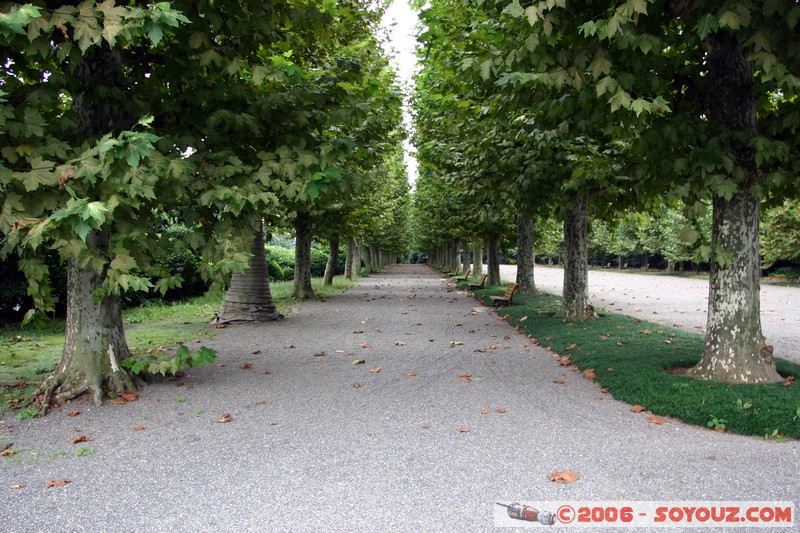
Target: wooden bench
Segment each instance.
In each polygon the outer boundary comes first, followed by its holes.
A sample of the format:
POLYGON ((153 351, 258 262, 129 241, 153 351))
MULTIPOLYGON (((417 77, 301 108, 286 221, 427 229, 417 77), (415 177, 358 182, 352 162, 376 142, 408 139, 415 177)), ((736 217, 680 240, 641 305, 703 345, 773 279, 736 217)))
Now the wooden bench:
POLYGON ((470 290, 475 290, 484 288, 485 282, 488 277, 488 274, 483 274, 478 284, 470 284, 469 287, 470 290))
POLYGON ((459 276, 461 272, 461 268, 459 267, 453 272, 448 272, 444 273, 444 276, 449 278, 450 277, 459 276))
POLYGON ((456 281, 466 281, 471 273, 471 268, 469 271, 468 269, 464 275, 465 276, 460 276, 456 278, 456 281))
POLYGON ((517 283, 510 283, 507 287, 506 292, 501 296, 490 296, 490 298, 493 302, 493 307, 507 307, 511 305, 513 296, 517 289, 517 283))

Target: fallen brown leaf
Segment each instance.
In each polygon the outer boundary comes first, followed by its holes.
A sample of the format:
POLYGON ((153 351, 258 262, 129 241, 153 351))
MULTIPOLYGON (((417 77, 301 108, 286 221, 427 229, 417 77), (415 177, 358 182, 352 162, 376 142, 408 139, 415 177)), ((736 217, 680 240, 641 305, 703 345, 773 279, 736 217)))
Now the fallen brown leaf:
POLYGON ((573 349, 577 346, 575 343, 574 343, 565 347, 565 351, 569 351, 573 349))
POLYGON ((139 400, 140 395, 137 393, 124 391, 119 395, 125 400, 131 402, 139 400))
POLYGON ((248 362, 246 362, 241 365, 242 370, 243 369, 250 369, 252 368, 252 364, 248 362))
POLYGON ((374 433, 372 432, 367 432, 367 434, 365 434, 369 437, 373 437, 374 435, 374 433))
POLYGON ((5 457, 9 457, 15 454, 15 452, 14 451, 10 449, 3 450, 5 451, 0 452, 0 456, 5 457))
POLYGON ((593 369, 587 369, 583 371, 583 375, 585 379, 591 380, 595 379, 597 377, 596 374, 593 369))
POLYGON ((233 416, 229 413, 225 413, 216 421, 219 423, 227 423, 232 421, 233 420, 233 416))
POLYGON ((223 329, 227 328, 227 324, 216 324, 216 329, 223 329))
POLYGON ((665 424, 666 421, 662 418, 654 416, 652 416, 648 418, 648 422, 652 424, 661 425, 665 424))
POLYGON ((642 413, 640 412, 646 411, 646 407, 641 405, 635 405, 631 407, 630 412, 635 413, 642 413))
POLYGON ((83 442, 90 442, 94 439, 93 438, 83 435, 77 435, 72 441, 72 445, 77 444, 83 442))
POLYGON ((497 413, 503 414, 507 412, 506 408, 505 407, 501 407, 496 410, 497 413))
POLYGON ((352 365, 357 365, 364 364, 366 360, 362 359, 356 359, 352 361, 351 362, 352 365))
POLYGON ((256 349, 251 352, 251 355, 257 355, 261 353, 261 351, 260 349, 256 349))
POLYGON ((255 402, 256 405, 265 405, 267 401, 261 400, 255 402))
POLYGON ((569 366, 572 364, 571 357, 569 356, 565 356, 560 358, 559 363, 562 366, 569 366))
POLYGON ((562 377, 553 381, 554 384, 563 384, 565 383, 565 379, 562 377))
POLYGON ((76 410, 72 410, 67 413, 67 416, 74 417, 79 415, 80 413, 80 411, 76 410))
POLYGON ((143 426, 138 426, 133 428, 132 427, 132 431, 136 431, 136 432, 140 431, 144 431, 146 428, 143 426))
POLYGON ((25 485, 21 484, 13 484, 9 486, 9 488, 14 489, 21 489, 25 487, 25 485))
POLYGON ((469 431, 471 430, 467 427, 465 426, 458 429, 458 432, 463 433, 471 432, 469 431))
POLYGON ((369 370, 370 373, 374 373, 376 374, 381 372, 383 368, 379 367, 374 367, 369 370))
POLYGON ((61 479, 63 480, 58 480, 48 481, 45 483, 44 488, 47 489, 53 487, 62 487, 72 482, 71 480, 67 479, 61 479))
POLYGON ((420 428, 425 429, 429 429, 432 427, 429 425, 425 424, 420 426, 422 427, 420 428))
POLYGON ((292 349, 297 347, 293 344, 289 344, 284 346, 285 349, 292 349))
POLYGON ((365 332, 362 330, 357 330, 352 332, 354 333, 352 334, 362 334, 365 332))
POLYGON ((361 388, 361 384, 359 383, 354 383, 352 386, 357 389, 361 388))
POLYGON ((553 482, 560 483, 569 483, 577 481, 580 478, 570 470, 566 470, 561 472, 554 472, 549 475, 548 479, 553 482))
POLYGON ((410 371, 409 373, 408 371, 406 375, 410 377, 414 377, 417 376, 417 373, 413 371, 410 371))
POLYGON ((314 354, 315 357, 323 357, 327 355, 325 351, 319 351, 314 354))
POLYGON ((484 409, 480 412, 482 413, 480 414, 487 415, 490 413, 489 409, 484 409))
POLYGON ((360 344, 361 348, 367 349, 372 348, 372 344, 371 346, 370 344, 365 342, 365 343, 360 344))
POLYGON ((395 344, 397 346, 405 346, 406 344, 406 342, 400 341, 396 341, 395 344))
POLYGON ((791 385, 795 380, 795 377, 793 376, 788 376, 782 385, 783 387, 787 387, 791 385))

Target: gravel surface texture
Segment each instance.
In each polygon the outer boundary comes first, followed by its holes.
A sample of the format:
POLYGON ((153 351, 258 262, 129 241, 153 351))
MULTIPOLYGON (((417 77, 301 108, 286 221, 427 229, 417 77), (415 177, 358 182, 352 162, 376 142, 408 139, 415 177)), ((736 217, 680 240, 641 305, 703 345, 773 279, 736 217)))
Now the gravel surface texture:
MULTIPOLYGON (((709 285, 706 279, 658 274, 641 274, 608 270, 590 270, 589 275, 590 296, 596 309, 626 314, 657 323, 703 334, 706 326, 709 285)), ((774 356, 800 363, 800 288, 774 285, 761 283, 761 296, 762 330, 769 344, 774 345, 774 356)), ((534 275, 537 288, 560 295, 563 287, 563 269, 536 265, 534 275)), ((516 265, 501 265, 501 278, 512 282, 516 277, 516 265)))
POLYGON ((207 344, 219 351, 218 365, 191 371, 180 380, 164 380, 144 388, 138 401, 95 408, 81 402, 65 405, 41 420, 0 422, 0 437, 17 453, 0 459, 0 531, 120 531, 473 532, 496 531, 494 519, 505 514, 494 502, 586 500, 707 500, 800 502, 800 458, 798 442, 779 443, 715 432, 669 420, 663 425, 648 424, 648 413, 630 413, 630 406, 613 400, 594 383, 562 367, 551 354, 536 347, 497 316, 423 266, 398 266, 365 279, 344 295, 300 304, 283 321, 261 325, 229 326, 207 344), (549 473, 571 469, 580 479, 567 485, 550 482, 549 473), (66 486, 44 488, 47 481, 70 479, 66 486), (227 412, 233 417, 229 423, 216 421, 227 412), (94 439, 72 445, 77 435, 94 439))

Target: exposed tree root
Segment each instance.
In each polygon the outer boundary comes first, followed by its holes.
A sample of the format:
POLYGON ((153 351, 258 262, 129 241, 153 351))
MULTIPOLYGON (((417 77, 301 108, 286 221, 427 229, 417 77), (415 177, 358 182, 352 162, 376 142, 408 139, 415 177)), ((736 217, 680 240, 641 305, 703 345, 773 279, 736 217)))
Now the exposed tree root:
POLYGON ((90 379, 84 375, 76 375, 70 376, 65 372, 57 370, 47 378, 32 396, 31 402, 39 405, 40 410, 39 415, 44 416, 50 408, 71 400, 87 395, 93 405, 100 406, 105 393, 114 393, 118 395, 127 391, 137 391, 142 381, 123 370, 119 370, 108 375, 103 379, 90 379))

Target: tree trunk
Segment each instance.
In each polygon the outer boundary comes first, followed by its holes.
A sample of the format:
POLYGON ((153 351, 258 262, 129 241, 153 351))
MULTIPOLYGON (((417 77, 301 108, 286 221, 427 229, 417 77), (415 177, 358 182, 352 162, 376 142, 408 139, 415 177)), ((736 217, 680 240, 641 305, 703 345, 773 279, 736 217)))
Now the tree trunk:
POLYGON ((353 266, 354 273, 353 271, 354 276, 361 276, 363 265, 364 267, 364 261, 363 254, 364 250, 362 245, 360 241, 355 241, 355 248, 353 266))
POLYGON ((487 238, 487 270, 488 275, 487 282, 489 285, 496 286, 501 284, 499 261, 499 251, 500 239, 498 234, 494 233, 490 233, 487 238))
MULTIPOLYGON (((782 380, 776 369, 771 346, 766 345, 761 326, 760 307, 760 271, 759 232, 760 200, 751 190, 761 180, 752 149, 740 145, 732 148, 738 163, 749 175, 729 201, 716 195, 713 199, 712 232, 712 252, 708 312, 704 354, 699 362, 689 373, 699 378, 732 383, 759 383, 778 382, 782 380)), ((754 68, 747 58, 748 52, 734 39, 723 31, 709 36, 709 56, 708 93, 711 123, 724 132, 738 132, 750 139, 758 135, 755 100, 752 94, 754 68)))
POLYGON ((517 249, 518 249, 516 282, 518 286, 517 293, 523 295, 530 295, 535 294, 534 271, 534 235, 533 220, 518 213, 516 224, 517 228, 517 249))
POLYGON ((643 255, 643 262, 642 266, 643 270, 648 271, 649 271, 649 266, 650 256, 648 252, 644 252, 643 255))
POLYGON ((481 241, 477 239, 473 243, 473 247, 472 251, 473 257, 472 265, 473 273, 473 277, 479 279, 483 274, 483 253, 481 241))
MULTIPOLYGON (((101 288, 106 277, 105 268, 101 273, 81 268, 71 259, 68 266, 67 315, 65 342, 61 359, 55 370, 34 394, 34 398, 41 396, 42 413, 46 413, 55 393, 55 402, 61 402, 87 393, 96 406, 102 402, 103 392, 136 391, 136 386, 131 375, 118 364, 130 354, 125 338, 119 296, 111 296, 95 299, 92 293, 101 288)), ((87 141, 108 133, 118 134, 132 126, 135 122, 128 112, 126 102, 122 99, 129 82, 124 77, 122 54, 118 48, 112 48, 105 43, 91 49, 79 59, 72 77, 72 109, 77 119, 77 137, 87 141)), ((109 229, 89 232, 86 245, 107 259, 109 255, 109 229)))
MULTIPOLYGON (((67 307, 66 334, 61 360, 55 370, 41 386, 36 396, 42 395, 41 407, 46 411, 52 402, 59 403, 87 393, 94 405, 101 405, 104 392, 118 393, 137 390, 132 376, 120 366, 122 361, 131 355, 126 342, 119 296, 107 296, 97 301, 93 294, 104 285, 105 274, 79 268, 75 259, 68 261, 67 307)), ((87 244, 103 255, 108 254, 108 233, 93 230, 87 238, 87 244)))
POLYGON ((306 212, 298 212, 295 221, 296 240, 295 247, 295 262, 292 297, 301 300, 311 299, 315 296, 311 282, 311 256, 312 234, 312 224, 310 215, 306 212))
POLYGON ((252 250, 252 256, 248 268, 242 272, 233 272, 231 279, 231 283, 223 300, 216 320, 223 323, 234 322, 268 322, 283 318, 277 309, 272 298, 269 283, 268 268, 265 256, 264 237, 263 228, 254 235, 252 250))
POLYGON ((557 316, 568 318, 586 318, 595 316, 594 310, 589 300, 588 287, 588 260, 587 237, 588 215, 588 202, 586 196, 579 196, 573 207, 564 214, 564 266, 563 299, 561 309, 557 312, 557 316))
POLYGON ((349 235, 347 238, 347 249, 345 263, 345 268, 344 277, 349 280, 353 280, 353 270, 355 258, 355 239, 349 235))
POLYGON ((471 270, 470 258, 469 255, 468 241, 465 239, 461 239, 459 247, 461 251, 461 262, 462 276, 465 276, 467 272, 471 270))
POLYGON ((330 241, 330 251, 324 275, 324 285, 332 285, 337 266, 338 265, 340 236, 337 233, 330 241))

